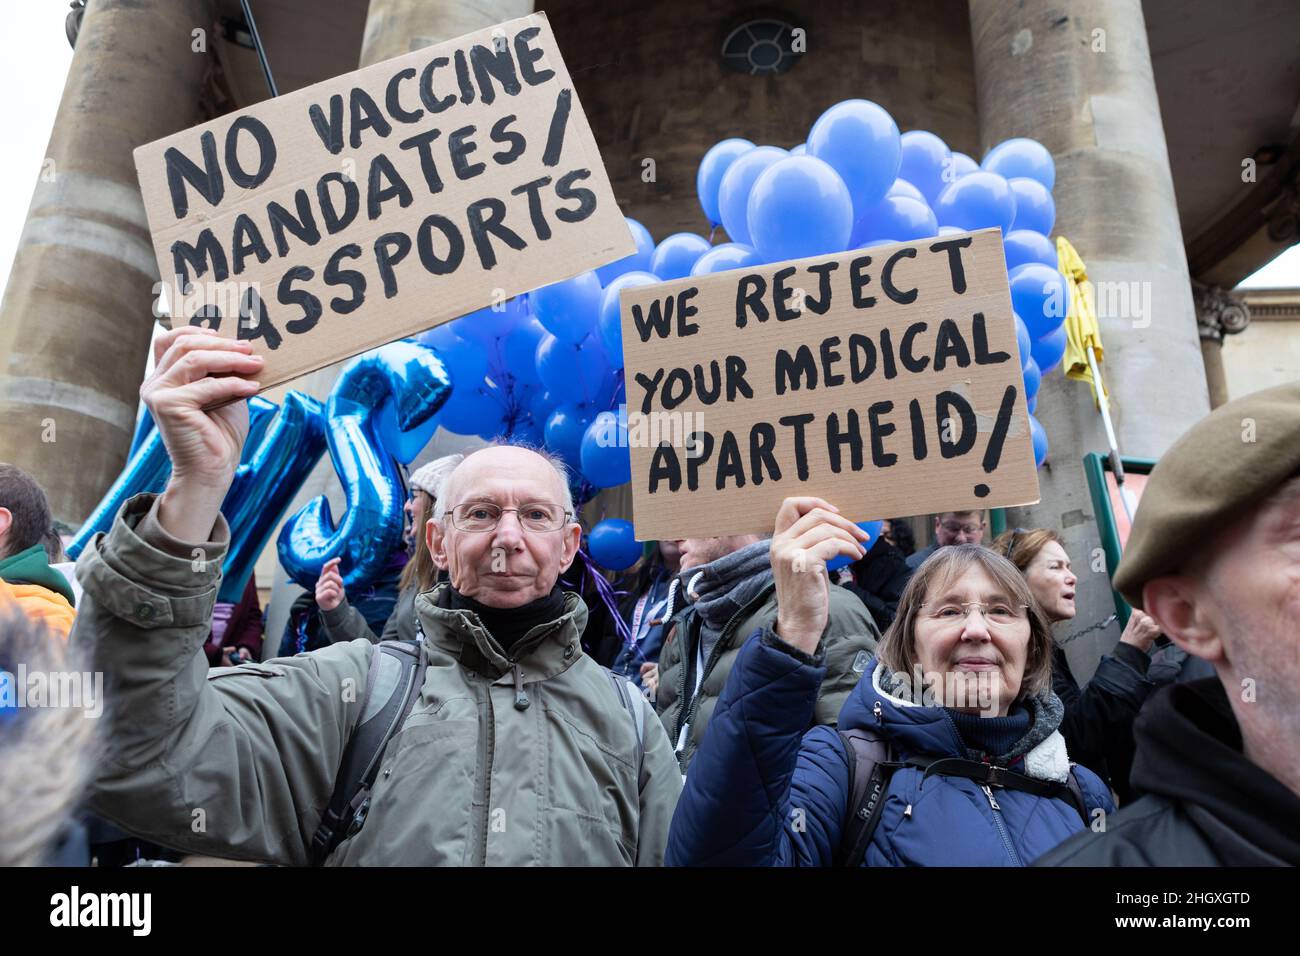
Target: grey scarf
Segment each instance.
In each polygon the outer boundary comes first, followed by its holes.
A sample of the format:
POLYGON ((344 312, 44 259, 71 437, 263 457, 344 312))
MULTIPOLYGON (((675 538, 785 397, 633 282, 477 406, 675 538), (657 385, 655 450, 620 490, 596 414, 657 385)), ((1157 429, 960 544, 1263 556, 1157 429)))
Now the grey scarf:
POLYGON ((703 566, 681 572, 677 579, 682 583, 678 589, 692 605, 691 611, 700 616, 701 656, 706 662, 730 618, 772 583, 773 577, 770 560, 770 539, 764 539, 703 566))

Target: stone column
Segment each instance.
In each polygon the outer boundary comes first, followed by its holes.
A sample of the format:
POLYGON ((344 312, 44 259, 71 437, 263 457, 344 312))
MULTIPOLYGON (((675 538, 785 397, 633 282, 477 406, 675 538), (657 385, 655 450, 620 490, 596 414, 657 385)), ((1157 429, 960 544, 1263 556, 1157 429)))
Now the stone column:
POLYGON ((1222 355, 1223 337, 1227 334, 1238 334, 1246 328, 1250 320, 1250 310, 1244 299, 1215 286, 1209 286, 1193 281, 1193 288, 1198 330, 1211 406, 1215 408, 1230 400, 1222 355))
POLYGON ((76 528, 120 472, 129 446, 153 322, 153 287, 158 275, 132 156, 133 148, 200 122, 200 89, 208 63, 206 49, 215 20, 210 0, 95 0, 86 9, 58 113, 0 310, 0 459, 22 466, 45 486, 56 520, 76 528), (204 30, 202 43, 195 42, 194 30, 204 30))
MULTIPOLYGON (((1052 151, 1056 165, 1056 234, 1067 236, 1079 251, 1094 283, 1105 348, 1103 374, 1108 382, 1120 450, 1124 455, 1156 458, 1210 407, 1187 266, 1140 0, 1083 0, 1067 5, 1041 0, 1010 4, 994 0, 969 0, 981 139, 985 150, 1012 136, 1033 137, 1052 151)), ((1106 573, 1098 569, 1099 541, 1081 458, 1088 451, 1106 452, 1106 437, 1087 384, 1065 379, 1058 371, 1042 383, 1037 413, 1050 438, 1049 464, 1040 471, 1041 504, 1013 510, 1008 522, 1060 530, 1080 579, 1075 620, 1058 627, 1058 639, 1082 636, 1066 646, 1077 678, 1089 678, 1099 656, 1119 638, 1117 625, 1092 629, 1114 611, 1106 573)))
POLYGON ((370 0, 361 55, 361 66, 366 66, 508 20, 530 15, 534 9, 533 0, 488 0, 480 3, 468 4, 446 0, 370 0))

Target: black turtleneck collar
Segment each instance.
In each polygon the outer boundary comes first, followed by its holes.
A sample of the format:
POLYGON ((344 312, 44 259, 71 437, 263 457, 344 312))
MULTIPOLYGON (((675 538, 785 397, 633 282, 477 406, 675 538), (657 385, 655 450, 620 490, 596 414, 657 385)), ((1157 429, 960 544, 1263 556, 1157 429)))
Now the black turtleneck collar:
POLYGON ((549 594, 516 608, 494 608, 461 594, 454 586, 448 585, 447 607, 453 610, 468 611, 474 613, 486 629, 508 655, 516 642, 535 627, 555 621, 565 613, 566 607, 563 590, 556 585, 549 594))

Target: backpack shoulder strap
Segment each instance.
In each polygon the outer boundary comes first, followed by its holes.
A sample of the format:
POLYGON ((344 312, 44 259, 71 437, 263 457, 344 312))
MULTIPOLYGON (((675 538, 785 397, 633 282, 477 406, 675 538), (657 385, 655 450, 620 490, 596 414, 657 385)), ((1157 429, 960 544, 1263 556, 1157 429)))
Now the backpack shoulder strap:
POLYGON ((372 654, 359 718, 343 752, 330 802, 313 837, 310 854, 313 865, 320 865, 344 839, 351 824, 364 821, 364 811, 386 746, 405 721, 420 691, 428 661, 424 642, 385 641, 376 645, 372 654))
POLYGON ((856 729, 838 732, 847 757, 850 771, 850 789, 847 815, 843 825, 840 844, 836 852, 836 866, 855 867, 860 865, 878 822, 889 780, 898 765, 891 760, 890 747, 886 741, 866 731, 856 729))
POLYGON ((645 721, 645 710, 634 697, 641 695, 634 685, 608 668, 601 666, 610 682, 620 702, 630 715, 636 732, 637 748, 638 786, 644 761, 645 743, 644 739, 645 721))
POLYGON ((1066 790, 1074 807, 1082 819, 1085 829, 1090 829, 1091 825, 1087 803, 1075 773, 1075 764, 1071 764, 1065 785, 1066 790))

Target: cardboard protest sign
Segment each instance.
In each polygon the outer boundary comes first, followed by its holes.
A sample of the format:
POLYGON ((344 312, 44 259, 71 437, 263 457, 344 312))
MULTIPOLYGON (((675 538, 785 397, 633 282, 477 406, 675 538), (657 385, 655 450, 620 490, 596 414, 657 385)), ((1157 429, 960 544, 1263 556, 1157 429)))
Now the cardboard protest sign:
POLYGON ((636 247, 615 202, 598 150, 544 13, 534 14, 371 66, 228 115, 134 151, 152 237, 174 322, 207 325, 223 335, 250 340, 267 362, 261 384, 267 388, 343 358, 629 255, 636 247))
POLYGON ((1038 501, 1038 487, 1000 233, 991 229, 629 288, 620 294, 635 528, 638 540, 770 531, 781 500, 792 494, 826 498, 854 520, 1024 504, 1038 501))

